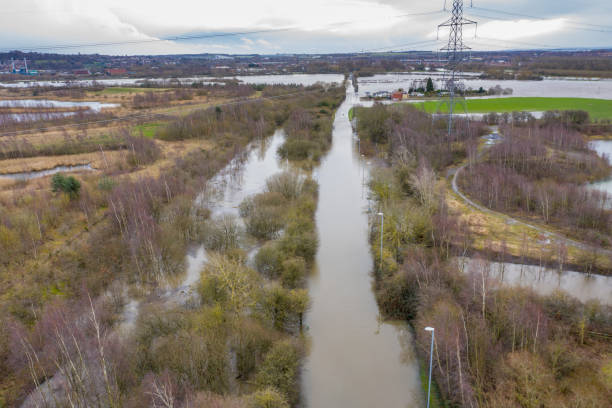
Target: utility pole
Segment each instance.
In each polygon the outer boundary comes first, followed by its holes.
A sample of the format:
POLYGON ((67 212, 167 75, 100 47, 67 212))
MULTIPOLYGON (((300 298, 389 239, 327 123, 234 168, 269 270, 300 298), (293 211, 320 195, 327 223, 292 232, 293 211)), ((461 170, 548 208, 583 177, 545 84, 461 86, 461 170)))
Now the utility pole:
POLYGON ((384 214, 383 212, 379 212, 378 214, 381 218, 381 222, 380 245, 380 270, 382 273, 383 265, 383 244, 384 224, 384 214))
POLYGON ((427 403, 427 408, 431 407, 430 406, 431 384, 432 372, 433 354, 434 348, 434 344, 435 328, 429 326, 425 328, 425 331, 431 332, 431 340, 430 355, 429 376, 428 382, 427 403))
MULTIPOLYGON (((446 68, 449 76, 446 83, 449 94, 448 103, 448 136, 450 145, 453 120, 453 116, 457 102, 457 91, 462 91, 463 87, 462 82, 457 80, 458 67, 465 58, 465 51, 470 49, 463 41, 463 26, 472 24, 477 25, 477 22, 467 19, 463 15, 464 4, 463 0, 453 0, 451 14, 451 18, 438 26, 438 33, 441 27, 449 27, 449 33, 448 44, 440 50, 445 51, 447 55, 447 61, 446 68)), ((465 104, 465 98, 461 96, 461 101, 466 114, 467 110, 465 104)), ((441 106, 447 103, 441 103, 438 107, 438 112, 441 106)))

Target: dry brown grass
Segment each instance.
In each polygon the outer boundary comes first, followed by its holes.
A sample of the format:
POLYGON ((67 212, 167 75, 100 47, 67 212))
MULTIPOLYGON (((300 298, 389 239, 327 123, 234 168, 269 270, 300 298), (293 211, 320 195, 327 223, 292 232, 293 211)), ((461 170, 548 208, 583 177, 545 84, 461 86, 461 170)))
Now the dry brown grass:
POLYGON ((42 156, 27 158, 23 158, 0 160, 0 174, 6 174, 46 170, 61 166, 71 166, 89 164, 96 169, 100 169, 106 167, 106 162, 112 163, 119 156, 120 152, 114 151, 108 151, 103 153, 99 152, 70 155, 48 156, 42 156))
MULTIPOLYGON (((505 253, 518 258, 523 257, 533 259, 543 258, 545 262, 559 250, 553 240, 549 241, 543 234, 533 229, 521 224, 512 223, 506 218, 499 215, 482 212, 466 204, 448 188, 447 203, 452 212, 459 214, 462 220, 467 221, 473 240, 472 245, 473 249, 478 251, 489 250, 499 253, 505 244, 505 253)), ((585 250, 572 246, 567 246, 567 263, 579 264, 580 260, 588 256, 585 250)), ((604 256, 600 256, 597 263, 600 268, 605 269, 612 267, 612 260, 604 256)), ((550 231, 559 232, 552 229, 550 231)))

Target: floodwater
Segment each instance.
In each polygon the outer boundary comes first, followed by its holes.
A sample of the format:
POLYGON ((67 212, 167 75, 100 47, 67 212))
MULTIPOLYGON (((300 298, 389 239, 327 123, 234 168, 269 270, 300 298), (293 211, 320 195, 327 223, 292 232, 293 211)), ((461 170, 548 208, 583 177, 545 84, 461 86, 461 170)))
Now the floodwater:
POLYGON ((118 107, 118 104, 95 102, 97 101, 62 101, 56 100, 34 99, 16 99, 12 100, 0 100, 0 107, 38 108, 69 108, 86 109, 98 112, 105 108, 111 108, 118 107))
MULTIPOLYGON (((465 75, 463 81, 466 87, 477 90, 481 87, 487 90, 498 85, 505 89, 509 88, 513 89, 512 95, 501 95, 495 97, 568 97, 583 98, 612 99, 612 79, 587 79, 581 80, 565 78, 555 79, 548 78, 541 81, 495 80, 483 80, 475 78, 471 75, 465 75)), ((359 78, 359 95, 364 97, 366 92, 387 91, 392 91, 400 88, 409 89, 413 81, 432 77, 437 88, 441 87, 442 75, 436 72, 428 73, 396 73, 380 74, 369 77, 359 78)))
POLYGON ((344 75, 340 74, 287 74, 285 75, 267 75, 245 76, 237 76, 235 78, 242 82, 252 84, 282 84, 286 85, 291 84, 297 84, 307 86, 313 85, 317 83, 334 83, 341 84, 344 80, 344 75))
POLYGON ((559 290, 565 292, 583 302, 596 300, 605 305, 612 305, 612 277, 600 275, 589 275, 579 272, 545 268, 535 265, 524 265, 511 263, 485 262, 468 258, 461 258, 457 261, 464 271, 480 273, 488 270, 488 277, 505 285, 527 287, 542 295, 547 295, 559 290))
POLYGON ((27 180, 44 177, 50 175, 62 172, 92 171, 94 170, 90 164, 82 164, 84 165, 64 166, 58 166, 54 168, 45 170, 16 173, 0 174, 0 178, 10 179, 17 180, 27 180))
POLYGON ((119 106, 118 104, 95 102, 97 101, 65 101, 37 99, 16 99, 14 100, 0 100, 0 108, 22 108, 25 110, 32 109, 32 111, 24 113, 0 113, 0 120, 8 120, 20 122, 54 119, 65 117, 73 116, 79 113, 97 113, 106 108, 114 108, 119 106), (55 112, 51 110, 59 108, 64 109, 74 109, 74 111, 67 111, 55 112), (48 109, 51 111, 45 112, 44 109, 48 109), (36 111, 41 109, 44 111, 36 111))
POLYGON ((316 269, 309 281, 308 287, 312 302, 306 321, 311 342, 310 352, 305 362, 302 377, 302 393, 305 405, 311 407, 389 407, 413 407, 422 405, 422 399, 417 360, 414 352, 412 334, 407 325, 399 323, 395 324, 381 321, 373 291, 371 273, 373 265, 368 240, 369 227, 362 172, 366 170, 353 147, 353 132, 348 119, 348 110, 358 102, 351 84, 347 88, 347 99, 337 111, 334 124, 332 149, 321 164, 317 174, 320 185, 319 200, 316 221, 320 243, 316 261, 316 269))
MULTIPOLYGON (((279 129, 271 137, 253 142, 247 147, 245 155, 235 158, 223 169, 208 182, 206 190, 196 200, 196 204, 210 208, 212 220, 228 215, 238 217, 240 204, 245 198, 263 191, 267 178, 284 170, 283 165, 277 156, 277 151, 284 141, 285 137, 284 131, 279 129)), ((190 249, 186 257, 186 273, 178 289, 186 294, 199 280, 201 271, 208 259, 204 245, 197 245, 190 249)))
POLYGON ((13 88, 26 88, 39 86, 46 87, 79 87, 92 86, 96 84, 104 86, 139 86, 145 82, 160 84, 172 82, 177 82, 186 85, 201 81, 210 84, 225 84, 219 80, 237 79, 242 82, 252 84, 297 84, 307 86, 312 85, 318 82, 329 83, 342 83, 344 79, 343 74, 286 74, 284 75, 251 75, 228 77, 215 77, 205 76, 174 78, 127 78, 97 79, 95 80, 87 79, 68 81, 59 80, 57 81, 34 81, 0 82, 0 87, 13 88))
MULTIPOLYGON (((589 144, 601 157, 606 157, 608 161, 612 161, 612 140, 601 140, 597 141, 593 141, 589 144)), ((608 193, 612 198, 612 175, 605 180, 599 181, 590 185, 592 187, 608 193)))

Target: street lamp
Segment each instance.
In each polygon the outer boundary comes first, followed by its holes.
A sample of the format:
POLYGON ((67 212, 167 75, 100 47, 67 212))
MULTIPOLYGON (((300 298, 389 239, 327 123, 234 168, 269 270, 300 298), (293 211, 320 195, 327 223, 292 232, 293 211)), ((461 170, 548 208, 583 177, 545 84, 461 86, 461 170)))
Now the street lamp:
POLYGON ((428 385, 427 404, 427 408, 429 408, 430 404, 431 379, 432 375, 432 369, 433 353, 434 341, 435 329, 432 327, 426 327, 425 330, 431 332, 431 338, 430 359, 429 376, 428 385))
POLYGON ((383 242, 384 222, 384 213, 380 212, 378 214, 381 218, 381 225, 380 244, 380 269, 382 273, 383 265, 383 242))

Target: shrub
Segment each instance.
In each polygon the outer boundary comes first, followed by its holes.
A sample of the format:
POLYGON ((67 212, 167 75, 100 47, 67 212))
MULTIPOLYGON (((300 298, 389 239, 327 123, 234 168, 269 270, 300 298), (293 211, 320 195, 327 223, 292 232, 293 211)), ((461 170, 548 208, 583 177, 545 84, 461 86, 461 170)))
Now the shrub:
POLYGON ((278 148, 278 153, 281 158, 287 158, 295 161, 306 160, 310 158, 314 160, 321 155, 317 148, 317 144, 313 141, 301 139, 291 139, 286 141, 283 145, 278 148))
POLYGON ((292 332, 297 329, 302 330, 303 316, 309 305, 309 298, 305 289, 295 289, 289 290, 277 285, 272 285, 261 292, 259 299, 258 305, 264 319, 268 320, 275 329, 292 332))
POLYGON ((299 373, 300 352, 294 343, 285 340, 275 344, 267 354, 263 363, 260 367, 255 379, 257 386, 261 388, 273 387, 282 393, 292 405, 298 401, 299 385, 297 381, 297 377, 299 373))
POLYGON ((388 139, 388 132, 386 122, 389 117, 389 114, 385 106, 379 103, 375 103, 373 107, 369 109, 360 109, 358 116, 358 130, 359 134, 364 136, 374 143, 386 143, 388 139))
POLYGON ((275 243, 267 243, 258 251, 255 257, 255 266, 257 271, 263 275, 273 279, 276 279, 280 274, 282 270, 282 264, 283 254, 280 250, 279 246, 275 243))
POLYGON ((249 408, 289 408, 290 406, 283 395, 278 392, 275 388, 271 387, 267 387, 264 389, 256 392, 250 397, 249 408))
POLYGON ((77 198, 80 192, 81 184, 77 179, 72 176, 65 177, 62 173, 56 173, 52 178, 51 184, 53 192, 62 192, 68 195, 72 199, 77 198))
POLYGON ((290 200, 298 198, 302 192, 302 189, 304 185, 304 179, 296 172, 283 172, 269 178, 266 183, 266 188, 267 192, 273 192, 280 193, 285 199, 290 200))
POLYGON ((154 140, 142 136, 132 136, 128 134, 125 141, 129 152, 126 158, 128 165, 135 167, 155 162, 161 155, 161 151, 154 140))
POLYGON ((287 256, 295 256, 302 257, 309 265, 313 262, 315 257, 318 245, 318 240, 317 235, 313 232, 303 232, 305 233, 284 236, 279 242, 281 251, 287 256))
POLYGON ((306 273, 306 263, 303 258, 299 257, 293 257, 282 262, 282 268, 281 279, 283 286, 287 287, 294 288, 300 285, 303 281, 305 277, 306 273))
POLYGON ((218 302, 224 301, 225 310, 231 311, 238 315, 245 309, 251 307, 254 303, 254 290, 257 286, 257 282, 258 278, 255 272, 248 268, 240 261, 232 259, 220 255, 210 254, 209 261, 203 274, 203 285, 200 292, 204 295, 212 295, 214 299, 218 302))
POLYGON ((116 183, 112 178, 106 176, 102 176, 98 182, 98 189, 104 191, 110 191, 115 187, 116 183))
POLYGON ((410 319, 414 318, 418 307, 418 291, 416 282, 412 282, 408 278, 408 274, 397 273, 392 277, 384 280, 380 283, 376 293, 377 300, 383 314, 392 319, 410 319))
POLYGON ((284 226, 283 214, 283 209, 275 199, 283 199, 283 196, 277 193, 264 193, 251 198, 246 199, 240 206, 240 213, 245 219, 246 228, 248 233, 259 239, 266 239, 268 240, 276 238, 279 232, 284 226))
POLYGON ((232 346, 236 354, 236 363, 237 375, 244 380, 248 380, 258 367, 261 366, 265 356, 279 336, 276 332, 270 330, 254 320, 248 318, 240 319, 240 323, 237 327, 237 331, 233 341, 232 346))
POLYGON ((222 217, 211 221, 204 226, 204 241, 207 248, 210 249, 222 252, 226 252, 238 247, 240 232, 236 218, 230 215, 226 215, 222 217))

